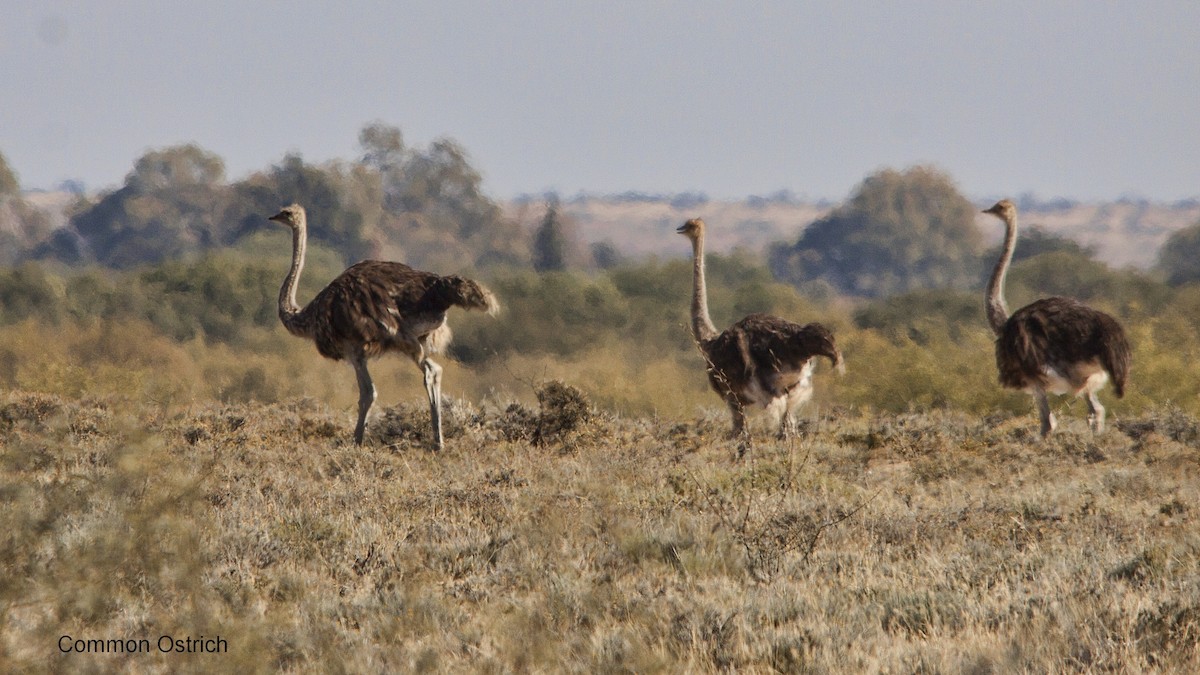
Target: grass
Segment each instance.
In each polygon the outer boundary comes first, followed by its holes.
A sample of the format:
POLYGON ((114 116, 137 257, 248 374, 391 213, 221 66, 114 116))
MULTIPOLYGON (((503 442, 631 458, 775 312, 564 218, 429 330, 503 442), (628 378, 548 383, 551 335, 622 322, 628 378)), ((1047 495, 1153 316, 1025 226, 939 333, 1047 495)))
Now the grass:
POLYGON ((800 440, 776 442, 761 427, 749 459, 735 463, 724 414, 715 409, 692 419, 618 416, 589 406, 576 389, 542 387, 538 403, 453 401, 445 452, 424 450, 428 413, 416 398, 375 415, 364 448, 351 445, 349 415, 309 399, 180 405, 11 391, 0 399, 0 669, 9 672, 175 671, 676 672, 1194 672, 1200 669, 1200 460, 1196 418, 1173 406, 1122 419, 1103 436, 1092 437, 1077 418, 1047 442, 1037 441, 1032 414, 879 413, 837 408, 806 419, 800 440), (221 636, 227 654, 64 654, 56 647, 62 634, 85 639, 221 636))

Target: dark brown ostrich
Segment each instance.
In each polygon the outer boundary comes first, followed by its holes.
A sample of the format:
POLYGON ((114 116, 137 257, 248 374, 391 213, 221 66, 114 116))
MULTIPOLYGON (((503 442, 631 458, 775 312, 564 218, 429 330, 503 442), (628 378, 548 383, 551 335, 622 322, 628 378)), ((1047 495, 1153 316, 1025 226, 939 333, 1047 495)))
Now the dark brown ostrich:
POLYGON ((492 293, 475 281, 457 276, 442 276, 416 270, 402 263, 369 260, 356 263, 336 278, 302 309, 296 303, 296 287, 305 259, 306 237, 306 213, 300 205, 292 204, 268 219, 291 227, 293 243, 292 265, 281 287, 279 298, 279 317, 288 331, 296 336, 312 339, 321 355, 334 360, 347 360, 354 366, 359 388, 358 418, 354 436, 356 444, 362 444, 367 415, 376 399, 376 391, 367 368, 367 360, 389 352, 400 352, 410 357, 424 373, 424 383, 430 406, 434 444, 439 451, 443 446, 440 387, 442 368, 428 357, 449 345, 452 334, 446 322, 446 311, 453 306, 496 313, 499 305, 492 293))
POLYGON ((743 453, 749 440, 745 415, 747 406, 762 405, 780 420, 779 436, 785 438, 790 435, 794 426, 793 413, 812 397, 812 375, 817 355, 827 357, 840 372, 844 372, 844 361, 831 333, 820 324, 812 323, 802 326, 774 316, 756 313, 747 316, 719 334, 709 316, 705 277, 704 246, 705 223, 697 217, 688 221, 676 231, 692 240, 694 283, 691 310, 693 336, 707 363, 707 372, 711 386, 726 402, 732 414, 732 436, 741 438, 743 453))
POLYGON ((1056 420, 1049 407, 1046 393, 1085 395, 1088 403, 1090 428, 1097 433, 1104 430, 1105 411, 1096 394, 1111 377, 1116 396, 1123 397, 1131 359, 1130 348, 1122 327, 1113 317, 1071 298, 1051 297, 1037 300, 1009 316, 1004 297, 1005 278, 1015 249, 1017 237, 1017 211, 1015 205, 1005 198, 984 211, 1003 220, 1006 226, 1004 247, 987 288, 986 304, 988 320, 997 337, 995 346, 1000 382, 1005 387, 1029 391, 1036 400, 1041 420, 1041 433, 1044 438, 1056 428, 1056 420))

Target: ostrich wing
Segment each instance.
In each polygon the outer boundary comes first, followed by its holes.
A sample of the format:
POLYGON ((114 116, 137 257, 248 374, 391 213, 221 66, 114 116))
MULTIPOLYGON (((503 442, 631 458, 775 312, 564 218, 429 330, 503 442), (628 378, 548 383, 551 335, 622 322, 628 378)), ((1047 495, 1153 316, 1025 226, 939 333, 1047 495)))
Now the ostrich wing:
POLYGON ((780 396, 783 392, 773 390, 776 380, 769 374, 799 371, 814 356, 826 356, 836 366, 841 367, 842 358, 831 333, 819 324, 813 323, 802 326, 771 315, 751 314, 739 321, 706 344, 705 350, 710 366, 710 376, 716 376, 729 384, 748 381, 757 377, 772 396, 780 396))
POLYGON ((401 263, 382 261, 364 261, 351 266, 328 285, 301 312, 303 320, 311 325, 316 346, 322 355, 335 359, 349 356, 349 351, 360 347, 369 356, 377 356, 404 333, 415 339, 440 325, 447 309, 454 304, 460 304, 448 280, 458 279, 419 271, 401 263))
POLYGON ((815 356, 826 356, 836 367, 843 360, 831 333, 822 324, 812 323, 803 326, 774 316, 763 314, 750 314, 730 328, 745 335, 745 356, 749 358, 756 370, 784 371, 798 369, 815 356))
POLYGON ((1097 362, 1110 374, 1117 397, 1122 397, 1130 365, 1130 348, 1123 330, 1113 317, 1069 298, 1052 297, 1036 301, 1019 310, 1009 318, 996 342, 996 356, 1002 385, 1014 388, 1022 388, 1040 379, 1049 367, 1065 377, 1075 364, 1097 362))

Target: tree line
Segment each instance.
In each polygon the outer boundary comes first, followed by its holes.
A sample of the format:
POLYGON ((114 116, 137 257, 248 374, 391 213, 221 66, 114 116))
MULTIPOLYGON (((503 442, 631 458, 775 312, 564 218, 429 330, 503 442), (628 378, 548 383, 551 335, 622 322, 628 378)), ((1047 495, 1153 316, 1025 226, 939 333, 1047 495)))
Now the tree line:
MULTIPOLYGON (((74 204, 66 227, 57 228, 22 198, 15 174, 0 157, 0 233, 9 245, 0 276, 0 386, 128 390, 135 371, 151 391, 170 391, 194 380, 228 400, 276 400, 322 387, 320 378, 302 383, 280 364, 289 350, 277 317, 278 289, 290 261, 290 242, 263 216, 294 200, 308 205, 312 219, 307 269, 297 295, 306 301, 349 263, 366 256, 396 259, 447 274, 468 268, 500 296, 504 309, 498 317, 455 316, 451 357, 478 372, 479 396, 492 383, 561 373, 586 386, 596 402, 651 413, 682 393, 711 404, 687 325, 692 271, 687 259, 624 259, 613 250, 583 246, 570 216, 551 195, 535 223, 516 223, 486 196, 462 149, 446 140, 418 150, 405 145, 398 129, 374 123, 359 135, 363 154, 354 161, 313 165, 294 155, 239 182, 227 182, 221 160, 193 144, 151 151, 139 159, 121 187, 74 204), (46 332, 70 337, 76 347, 47 359, 46 332), (191 367, 194 379, 169 375, 191 367), (153 355, 170 366, 143 364, 153 355)), ((714 322, 724 326, 751 312, 768 312, 803 322, 817 319, 832 329, 847 356, 850 374, 822 386, 833 401, 888 410, 950 406, 990 411, 1019 399, 995 387, 981 288, 999 251, 987 248, 975 226, 975 210, 944 173, 927 166, 873 173, 847 199, 791 242, 779 242, 764 253, 708 254, 709 296, 714 322)), ((1138 408, 1172 401, 1196 411, 1200 330, 1200 228, 1200 224, 1171 236, 1153 273, 1111 268, 1075 242, 1026 226, 1008 280, 1013 307, 1050 294, 1073 296, 1115 315, 1129 328, 1135 351, 1135 392, 1121 404, 1138 408)))
MULTIPOLYGON (((497 268, 532 269, 538 272, 613 268, 625 262, 613 244, 583 245, 575 225, 553 194, 546 197, 544 215, 533 228, 513 220, 482 189, 480 174, 471 166, 465 150, 451 139, 440 139, 423 148, 408 146, 399 128, 378 122, 362 127, 358 158, 315 165, 294 154, 238 182, 227 182, 222 158, 192 143, 152 150, 138 159, 121 186, 93 197, 81 196, 69 210, 67 226, 52 230, 46 215, 22 200, 17 175, 0 154, 0 263, 11 265, 33 261, 124 270, 188 259, 228 249, 259 255, 283 246, 263 218, 287 202, 303 203, 310 213, 310 241, 347 264, 366 257, 401 260, 419 267, 441 271, 497 268)), ((984 249, 982 234, 975 225, 976 209, 958 190, 950 177, 934 167, 918 166, 904 170, 884 169, 866 177, 846 201, 804 229, 795 241, 774 243, 764 254, 772 277, 809 295, 878 298, 933 289, 971 289, 980 287, 997 251, 984 249)), ((1034 227, 1023 229, 1016 261, 1050 255, 1045 281, 1055 287, 1101 283, 1096 278, 1112 276, 1087 248, 1034 227)), ((1158 265, 1144 281, 1159 280, 1174 288, 1200 280, 1200 227, 1200 222, 1174 234, 1160 252, 1158 265)))

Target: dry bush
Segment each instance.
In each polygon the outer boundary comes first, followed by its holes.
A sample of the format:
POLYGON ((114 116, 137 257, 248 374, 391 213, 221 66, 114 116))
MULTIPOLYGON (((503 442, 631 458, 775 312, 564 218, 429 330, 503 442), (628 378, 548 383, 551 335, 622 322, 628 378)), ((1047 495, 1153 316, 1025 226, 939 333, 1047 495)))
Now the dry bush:
POLYGON ((588 426, 597 417, 586 396, 577 388, 558 380, 553 380, 540 386, 536 393, 539 409, 535 414, 519 404, 512 404, 505 411, 505 436, 511 440, 524 439, 539 447, 557 443, 565 449, 569 441, 588 426))
POLYGON ((1136 419, 1119 421, 1116 425, 1118 429, 1138 442, 1152 433, 1176 442, 1193 446, 1200 444, 1200 420, 1187 413, 1175 405, 1167 405, 1159 409, 1153 410, 1136 419))

